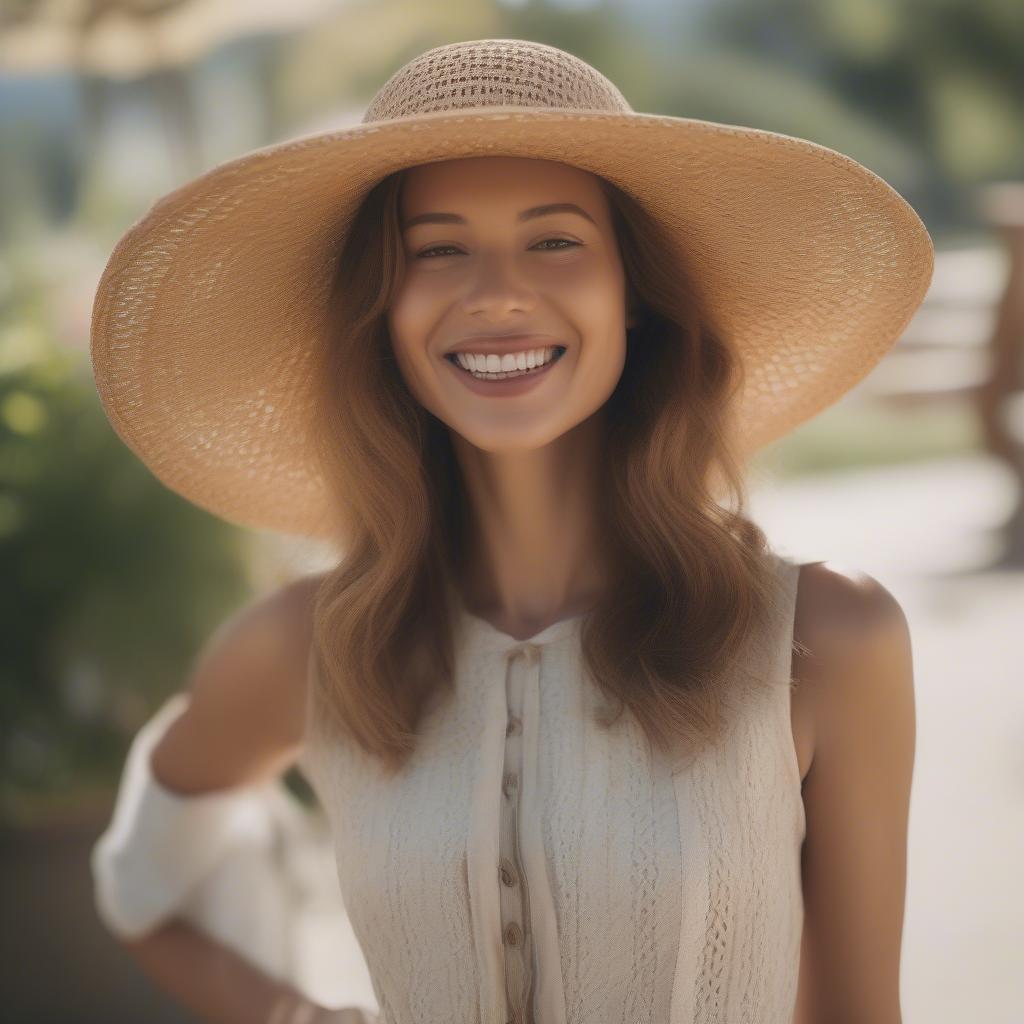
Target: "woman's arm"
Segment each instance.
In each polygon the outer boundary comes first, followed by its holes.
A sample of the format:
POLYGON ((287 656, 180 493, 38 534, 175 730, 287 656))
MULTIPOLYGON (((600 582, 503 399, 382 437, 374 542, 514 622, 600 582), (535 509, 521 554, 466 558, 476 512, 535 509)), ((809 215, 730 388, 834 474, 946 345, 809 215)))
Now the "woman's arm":
MULTIPOLYGON (((165 799, 168 816, 155 823, 157 827, 179 814, 182 822, 192 806, 213 795, 232 791, 239 794, 287 769, 297 758, 304 742, 306 663, 309 648, 312 580, 304 578, 252 603, 223 624, 209 641, 193 669, 187 708, 173 720, 150 754, 149 765, 158 798, 165 799)), ((124 945, 151 980, 205 1020, 222 1024, 263 1024, 282 993, 296 991, 287 982, 274 979, 232 949, 176 916, 140 934, 120 935, 124 945)), ((175 843, 187 842, 189 837, 175 836, 175 843)), ((315 1019, 324 1020, 330 1011, 322 1011, 315 1019)))
MULTIPOLYGON (((285 993, 301 996, 290 984, 274 979, 231 949, 185 921, 173 919, 141 938, 125 940, 123 944, 150 980, 202 1019, 217 1024, 263 1024, 269 1020, 271 1009, 285 993)), ((315 1007, 315 1015, 303 1018, 303 1024, 326 1024, 333 1012, 322 1007, 315 1007)))
POLYGON ((802 789, 808 825, 802 862, 805 915, 796 1024, 901 1024, 899 978, 906 881, 907 830, 915 743, 915 709, 910 635, 904 612, 893 596, 871 576, 861 573, 846 575, 820 563, 804 568, 807 589, 799 602, 802 640, 812 652, 800 662, 797 682, 810 690, 815 734, 813 762, 802 789))

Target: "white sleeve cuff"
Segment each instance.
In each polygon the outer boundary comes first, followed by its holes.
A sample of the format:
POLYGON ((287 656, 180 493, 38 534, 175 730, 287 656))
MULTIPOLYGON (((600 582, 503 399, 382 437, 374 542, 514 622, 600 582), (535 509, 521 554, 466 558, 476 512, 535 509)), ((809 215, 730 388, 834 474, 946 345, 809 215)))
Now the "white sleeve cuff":
POLYGON ((94 900, 100 920, 114 934, 123 939, 137 938, 174 915, 193 887, 204 879, 236 842, 253 832, 266 829, 266 814, 261 804, 263 785, 246 785, 197 794, 179 794, 162 785, 152 773, 150 754, 171 724, 186 708, 192 696, 185 691, 174 694, 140 730, 131 744, 120 782, 112 820, 91 851, 90 861, 94 885, 94 900))

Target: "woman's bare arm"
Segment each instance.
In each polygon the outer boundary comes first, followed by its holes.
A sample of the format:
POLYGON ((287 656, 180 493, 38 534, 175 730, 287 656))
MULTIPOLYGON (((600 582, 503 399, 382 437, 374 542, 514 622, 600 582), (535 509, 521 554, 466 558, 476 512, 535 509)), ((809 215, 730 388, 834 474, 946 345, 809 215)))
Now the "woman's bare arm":
POLYGON ((796 1024, 900 1024, 899 975, 906 881, 907 832, 915 743, 915 709, 910 635, 905 615, 895 598, 874 578, 865 573, 845 574, 820 563, 804 568, 808 589, 800 599, 801 641, 811 649, 810 658, 800 660, 798 682, 811 690, 815 736, 813 762, 802 787, 808 825, 802 860, 805 915, 796 1024))
POLYGON ((303 746, 306 692, 305 671, 311 638, 312 578, 302 578, 255 600, 223 623, 211 637, 193 669, 189 685, 189 707, 173 723, 153 752, 151 766, 158 780, 179 794, 195 794, 263 781, 286 770, 298 757, 303 746))
MULTIPOLYGON (((185 796, 258 783, 283 772, 297 760, 304 742, 306 687, 305 669, 311 638, 311 609, 316 577, 305 577, 256 600, 227 620, 210 638, 191 673, 189 706, 171 725, 151 754, 151 769, 156 780, 170 790, 185 796)), ((295 989, 274 979, 222 943, 177 917, 123 945, 155 984, 211 1024, 263 1024, 280 993, 295 989)))
POLYGON ((173 919, 142 938, 123 942, 144 973, 160 988, 205 1021, 215 1024, 265 1024, 276 999, 285 991, 295 992, 292 986, 276 980, 220 942, 183 920, 173 919))

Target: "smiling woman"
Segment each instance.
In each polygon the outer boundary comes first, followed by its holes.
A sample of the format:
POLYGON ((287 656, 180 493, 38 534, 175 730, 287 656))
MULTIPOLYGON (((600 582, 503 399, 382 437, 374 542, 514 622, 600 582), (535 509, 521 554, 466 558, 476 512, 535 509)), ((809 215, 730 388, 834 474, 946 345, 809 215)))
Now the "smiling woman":
MULTIPOLYGON (((608 200, 597 178, 575 167, 548 161, 498 157, 444 161, 412 168, 403 173, 401 200, 402 233, 407 261, 402 284, 390 306, 388 324, 399 366, 416 400, 480 449, 500 445, 487 403, 465 406, 472 396, 497 397, 531 395, 534 424, 539 419, 541 404, 551 412, 548 441, 601 407, 616 384, 625 359, 626 319, 624 274, 608 200), (468 355, 464 372, 437 374, 438 362, 457 350, 468 355), (536 202, 537 197, 579 195, 579 201, 536 202), (473 387, 471 370, 487 383, 473 387)), ((518 422, 506 420, 505 431, 520 431, 518 422)))
POLYGON ((184 492, 241 521, 332 538, 344 554, 320 577, 306 579, 218 638, 181 731, 195 742, 176 762, 185 777, 206 759, 208 778, 254 778, 297 756, 330 818, 341 893, 372 978, 381 1024, 452 1022, 723 1024, 832 1020, 897 1024, 902 868, 913 722, 907 632, 898 604, 871 578, 782 558, 745 511, 744 458, 838 398, 880 358, 918 306, 931 274, 931 243, 917 216, 890 187, 851 159, 808 142, 747 128, 635 113, 612 82, 570 53, 523 40, 478 40, 432 49, 398 70, 374 97, 359 128, 254 154, 177 192, 128 236, 101 283, 93 348, 101 389, 116 424, 184 492), (148 315, 180 304, 181 318, 148 315))
MULTIPOLYGON (((439 594, 420 581, 416 610, 409 606, 404 676, 417 656, 428 673, 427 636, 446 636, 448 628, 429 617, 455 601, 513 636, 529 636, 583 607, 606 623, 593 647, 591 671, 611 702, 629 708, 663 749, 700 748, 721 729, 727 666, 767 623, 776 583, 762 533, 742 515, 742 483, 726 428, 728 405, 741 369, 733 349, 715 331, 660 225, 608 180, 562 162, 509 157, 440 160, 395 172, 370 191, 352 223, 334 284, 335 329, 315 373, 318 446, 341 513, 358 517, 340 528, 353 544, 424 545, 429 525, 446 552, 439 594), (664 654, 663 684, 640 685, 624 671, 638 629, 651 630, 664 654), (509 358, 537 371, 485 382, 450 360, 456 352, 475 368, 509 358), (713 567, 720 591, 691 597, 685 620, 673 610, 702 561, 713 567), (644 564, 655 557, 642 540, 660 536, 661 558, 678 561, 667 591, 644 564), (660 435, 663 465, 630 482, 628 474, 651 437, 660 435), (672 685, 688 673, 708 680, 699 693, 672 685), (732 489, 737 512, 724 509, 711 485, 732 489), (364 384, 342 401, 335 382, 358 377, 364 384), (686 503, 663 489, 670 480, 685 481, 686 503), (390 472, 382 478, 374 451, 387 451, 390 472), (429 490, 418 489, 424 461, 429 490), (416 528, 399 514, 416 510, 416 528)), ((378 709, 365 716, 370 684, 364 672, 360 688, 331 686, 329 704, 341 726, 395 768, 409 756, 419 708, 406 704, 403 724, 388 738, 378 709)), ((337 586, 351 590, 351 560, 325 586, 319 631, 353 639, 319 647, 325 681, 351 679, 360 648, 356 605, 326 597, 337 586)), ((424 694, 431 695, 450 671, 441 664, 434 684, 424 675, 424 694)), ((401 688, 392 699, 414 699, 414 691, 401 688)))

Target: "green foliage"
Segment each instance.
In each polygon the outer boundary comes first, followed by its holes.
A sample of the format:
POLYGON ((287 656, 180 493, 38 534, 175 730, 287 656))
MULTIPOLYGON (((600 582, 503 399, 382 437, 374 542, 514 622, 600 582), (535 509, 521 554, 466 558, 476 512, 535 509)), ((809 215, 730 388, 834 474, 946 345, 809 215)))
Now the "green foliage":
POLYGON ((212 626, 246 596, 243 532, 200 510, 165 488, 119 440, 103 414, 86 362, 45 346, 45 328, 30 317, 32 301, 25 301, 0 329, 0 579, 0 645, 5 653, 0 665, 0 818, 22 821, 29 812, 63 793, 70 804, 86 790, 109 791, 119 777, 127 741, 168 693, 181 688, 190 663, 212 626), (26 359, 30 336, 42 352, 26 359))
POLYGON ((840 402, 756 455, 756 463, 767 467, 780 478, 790 478, 813 473, 888 465, 978 452, 981 441, 977 416, 967 404, 959 401, 944 402, 903 409, 874 402, 840 402))
MULTIPOLYGON (((717 45, 737 48, 763 61, 815 81, 929 158, 932 189, 950 198, 951 186, 967 186, 995 178, 1012 178, 1024 175, 1024 126, 1020 99, 1024 92, 1024 4, 1011 0, 730 0, 711 7, 707 28, 717 45)), ((956 208, 936 210, 942 220, 958 221, 956 208)))

